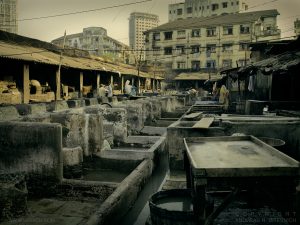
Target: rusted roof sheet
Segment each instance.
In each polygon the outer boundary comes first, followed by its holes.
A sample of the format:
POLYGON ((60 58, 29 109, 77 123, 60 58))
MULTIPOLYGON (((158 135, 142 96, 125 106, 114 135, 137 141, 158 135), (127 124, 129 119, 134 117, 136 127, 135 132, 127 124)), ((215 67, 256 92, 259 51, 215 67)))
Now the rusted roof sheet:
POLYGON ((1 42, 0 43, 0 57, 12 59, 28 61, 32 61, 40 63, 50 64, 54 65, 58 65, 58 61, 53 57, 57 54, 53 53, 52 53, 47 56, 41 53, 48 52, 47 50, 28 46, 22 46, 9 43, 1 42))
POLYGON ((222 77, 218 75, 214 74, 204 73, 197 72, 199 73, 181 73, 174 78, 174 80, 209 80, 210 77, 210 80, 215 81, 220 80, 222 77))
POLYGON ((266 59, 252 64, 248 66, 242 68, 237 72, 242 73, 244 73, 249 71, 249 69, 254 68, 264 71, 267 70, 271 72, 275 72, 286 71, 293 67, 300 65, 300 51, 295 51, 291 52, 286 52, 282 54, 272 57, 266 59))
MULTIPOLYGON (((0 41, 0 58, 6 58, 16 60, 20 60, 24 61, 33 62, 58 66, 60 63, 60 54, 55 53, 45 49, 28 46, 14 44, 0 41)), ((137 69, 133 66, 122 64, 119 65, 102 61, 98 58, 94 58, 72 57, 62 55, 61 65, 64 67, 85 70, 103 71, 108 72, 119 74, 124 74, 136 76, 138 75, 137 69)), ((152 78, 153 76, 147 73, 140 71, 140 77, 147 78, 152 78)), ((162 77, 156 76, 156 79, 163 79, 162 77)))

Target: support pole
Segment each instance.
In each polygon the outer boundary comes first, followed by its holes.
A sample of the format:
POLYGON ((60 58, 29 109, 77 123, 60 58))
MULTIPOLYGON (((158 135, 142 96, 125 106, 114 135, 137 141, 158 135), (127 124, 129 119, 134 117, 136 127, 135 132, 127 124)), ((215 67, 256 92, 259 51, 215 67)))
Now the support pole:
POLYGON ((96 86, 97 84, 97 89, 100 88, 100 83, 101 81, 100 74, 97 74, 97 82, 96 86))
POLYGON ((113 75, 111 75, 111 84, 113 88, 114 86, 114 82, 113 75))
POLYGON ((56 96, 55 94, 56 100, 61 100, 61 71, 59 67, 58 70, 56 72, 56 96))
POLYGON ((24 65, 23 68, 23 103, 29 103, 30 95, 30 89, 29 82, 30 84, 29 75, 29 65, 24 65))
POLYGON ((121 79, 121 93, 124 94, 124 76, 122 76, 121 79))
POLYGON ((80 97, 83 97, 83 72, 80 72, 80 97))

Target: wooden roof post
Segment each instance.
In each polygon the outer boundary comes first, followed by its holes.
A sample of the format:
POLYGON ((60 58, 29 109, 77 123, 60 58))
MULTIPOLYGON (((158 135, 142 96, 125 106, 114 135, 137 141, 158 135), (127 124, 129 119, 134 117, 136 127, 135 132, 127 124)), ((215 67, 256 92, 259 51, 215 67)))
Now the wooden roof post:
POLYGON ((80 97, 83 97, 83 72, 80 72, 80 91, 79 89, 80 93, 80 97))
POLYGON ((29 83, 30 85, 29 72, 29 65, 24 64, 23 69, 23 103, 29 103, 30 95, 30 87, 29 83))
POLYGON ((114 86, 114 81, 113 74, 111 74, 111 84, 113 88, 114 86))
POLYGON ((125 93, 124 92, 124 77, 125 76, 121 75, 121 94, 125 93))
POLYGON ((97 74, 97 82, 96 87, 97 89, 100 88, 101 77, 100 74, 97 74))
POLYGON ((56 100, 61 100, 61 71, 59 67, 56 72, 56 96, 55 94, 56 100))

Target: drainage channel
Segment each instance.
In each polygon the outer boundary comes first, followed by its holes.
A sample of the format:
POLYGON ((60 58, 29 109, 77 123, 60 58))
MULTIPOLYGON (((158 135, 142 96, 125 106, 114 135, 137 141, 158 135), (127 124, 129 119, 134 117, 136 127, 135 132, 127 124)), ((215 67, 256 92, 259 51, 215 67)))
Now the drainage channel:
POLYGON ((155 193, 161 189, 167 177, 169 168, 168 167, 168 155, 167 153, 163 153, 160 157, 159 165, 157 167, 154 171, 152 175, 146 185, 145 185, 133 207, 122 220, 122 225, 145 225, 145 224, 147 220, 150 215, 150 210, 148 205, 148 201, 151 195, 155 193))

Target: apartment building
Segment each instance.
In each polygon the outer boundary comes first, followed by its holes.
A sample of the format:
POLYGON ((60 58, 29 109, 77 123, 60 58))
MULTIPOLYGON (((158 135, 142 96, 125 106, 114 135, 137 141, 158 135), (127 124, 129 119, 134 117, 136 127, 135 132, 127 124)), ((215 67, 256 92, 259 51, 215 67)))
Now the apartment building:
POLYGON ((249 44, 255 42, 272 40, 280 38, 280 31, 277 26, 277 17, 279 14, 277 10, 261 11, 206 17, 186 19, 169 22, 149 31, 145 32, 146 38, 146 58, 149 63, 158 62, 163 63, 165 67, 179 72, 180 70, 191 71, 214 71, 242 66, 246 64, 250 63, 250 51, 249 44))
MULTIPOLYGON (((138 12, 134 12, 130 14, 129 23, 129 44, 131 48, 137 50, 144 50, 145 48, 145 41, 144 32, 153 28, 157 27, 159 22, 159 17, 156 15, 145 13, 138 12)), ((141 58, 143 60, 145 60, 145 55, 144 51, 142 51, 141 54, 141 58)), ((136 52, 138 54, 140 54, 140 53, 136 52)))
POLYGON ((169 21, 173 21, 182 19, 202 17, 215 16, 225 14, 229 14, 241 12, 247 10, 248 8, 244 1, 238 0, 185 0, 185 2, 174 4, 169 4, 169 21))
MULTIPOLYGON (((107 35, 107 30, 101 27, 89 27, 83 29, 83 32, 75 34, 68 35, 66 36, 65 45, 66 47, 70 47, 78 49, 87 50, 90 54, 103 57, 104 56, 110 57, 110 59, 114 60, 118 60, 124 63, 129 63, 131 56, 131 51, 129 51, 129 46, 126 45, 112 38, 107 35)), ((64 41, 64 36, 56 39, 51 42, 52 43, 59 46, 62 46, 64 41)))
POLYGON ((17 9, 18 0, 1 0, 0 3, 0 30, 2 30, 8 32, 17 34, 18 32, 18 24, 17 20, 18 16, 17 9))

